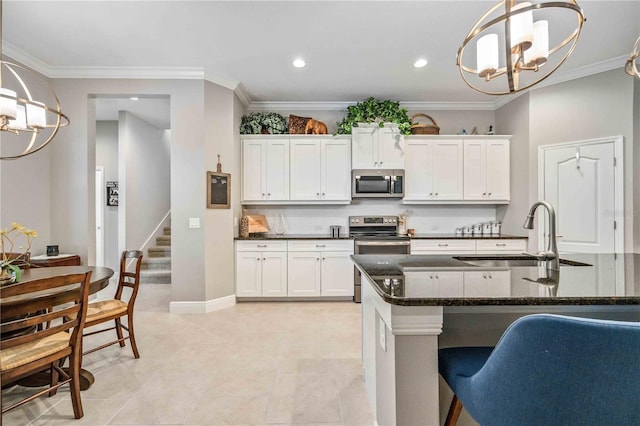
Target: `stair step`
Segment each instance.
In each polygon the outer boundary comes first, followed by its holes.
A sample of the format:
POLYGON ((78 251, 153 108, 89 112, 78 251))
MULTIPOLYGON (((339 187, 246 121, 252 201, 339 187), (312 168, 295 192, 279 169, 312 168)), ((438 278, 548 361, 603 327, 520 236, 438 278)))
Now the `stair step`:
POLYGON ((160 257, 170 257, 171 255, 171 246, 155 246, 157 247, 152 247, 148 248, 148 254, 149 258, 160 257))
POLYGON ((144 257, 142 263, 141 270, 171 270, 171 257, 144 257))
POLYGON ((165 227, 163 227, 163 234, 165 235, 169 235, 170 237, 171 233, 171 227, 169 226, 165 227))
POLYGON ((169 235, 164 235, 156 238, 156 244, 159 246, 170 246, 171 244, 171 236, 169 235))
POLYGON ((171 284, 171 270, 147 270, 140 272, 140 283, 144 283, 146 284, 150 283, 159 284, 171 284))

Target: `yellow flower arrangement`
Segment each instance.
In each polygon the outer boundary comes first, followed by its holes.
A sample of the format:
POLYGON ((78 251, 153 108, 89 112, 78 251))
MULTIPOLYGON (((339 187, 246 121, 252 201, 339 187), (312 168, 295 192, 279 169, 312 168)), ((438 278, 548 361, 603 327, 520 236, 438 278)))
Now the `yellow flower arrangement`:
POLYGON ((1 253, 0 264, 0 282, 5 281, 19 281, 21 276, 21 269, 13 262, 20 261, 24 261, 24 258, 31 248, 33 239, 37 237, 37 232, 27 228, 16 222, 13 222, 10 228, 0 229, 0 249, 1 253), (20 253, 17 257, 13 254, 15 245, 21 239, 26 240, 26 246, 19 246, 20 253))

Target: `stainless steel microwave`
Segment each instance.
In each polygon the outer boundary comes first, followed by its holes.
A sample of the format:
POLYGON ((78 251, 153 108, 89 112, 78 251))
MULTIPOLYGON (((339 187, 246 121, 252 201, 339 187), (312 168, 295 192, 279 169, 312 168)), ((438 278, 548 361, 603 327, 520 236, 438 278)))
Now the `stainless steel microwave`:
POLYGON ((404 195, 404 170, 386 169, 354 169, 352 172, 352 198, 402 198, 404 195))

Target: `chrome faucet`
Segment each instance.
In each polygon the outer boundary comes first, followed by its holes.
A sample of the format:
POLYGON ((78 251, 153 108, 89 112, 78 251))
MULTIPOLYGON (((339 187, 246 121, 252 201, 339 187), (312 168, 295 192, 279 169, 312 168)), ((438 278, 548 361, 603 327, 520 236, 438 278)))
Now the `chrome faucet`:
POLYGON ((526 229, 534 229, 534 217, 537 207, 541 205, 544 206, 548 213, 549 217, 549 238, 547 250, 536 253, 538 254, 523 253, 535 257, 541 261, 546 261, 546 269, 551 270, 559 270, 559 258, 556 239, 556 222, 555 211, 552 205, 546 201, 538 201, 532 205, 528 215, 523 226, 526 229))

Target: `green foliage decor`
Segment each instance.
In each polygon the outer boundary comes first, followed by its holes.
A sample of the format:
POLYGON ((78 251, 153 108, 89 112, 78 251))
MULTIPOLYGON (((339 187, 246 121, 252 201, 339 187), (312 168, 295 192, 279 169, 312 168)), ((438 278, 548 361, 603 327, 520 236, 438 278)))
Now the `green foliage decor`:
POLYGON ((337 134, 352 134, 352 127, 358 127, 358 123, 379 123, 379 127, 384 127, 384 123, 393 123, 397 124, 399 129, 402 134, 407 135, 411 135, 411 126, 406 108, 400 108, 399 102, 387 100, 380 101, 371 97, 366 100, 351 106, 347 107, 347 114, 343 120, 337 124, 337 134))
POLYGON ((242 117, 240 128, 240 134, 259 134, 263 133, 263 129, 270 134, 284 134, 288 132, 288 126, 285 118, 280 114, 272 112, 255 112, 242 117))

